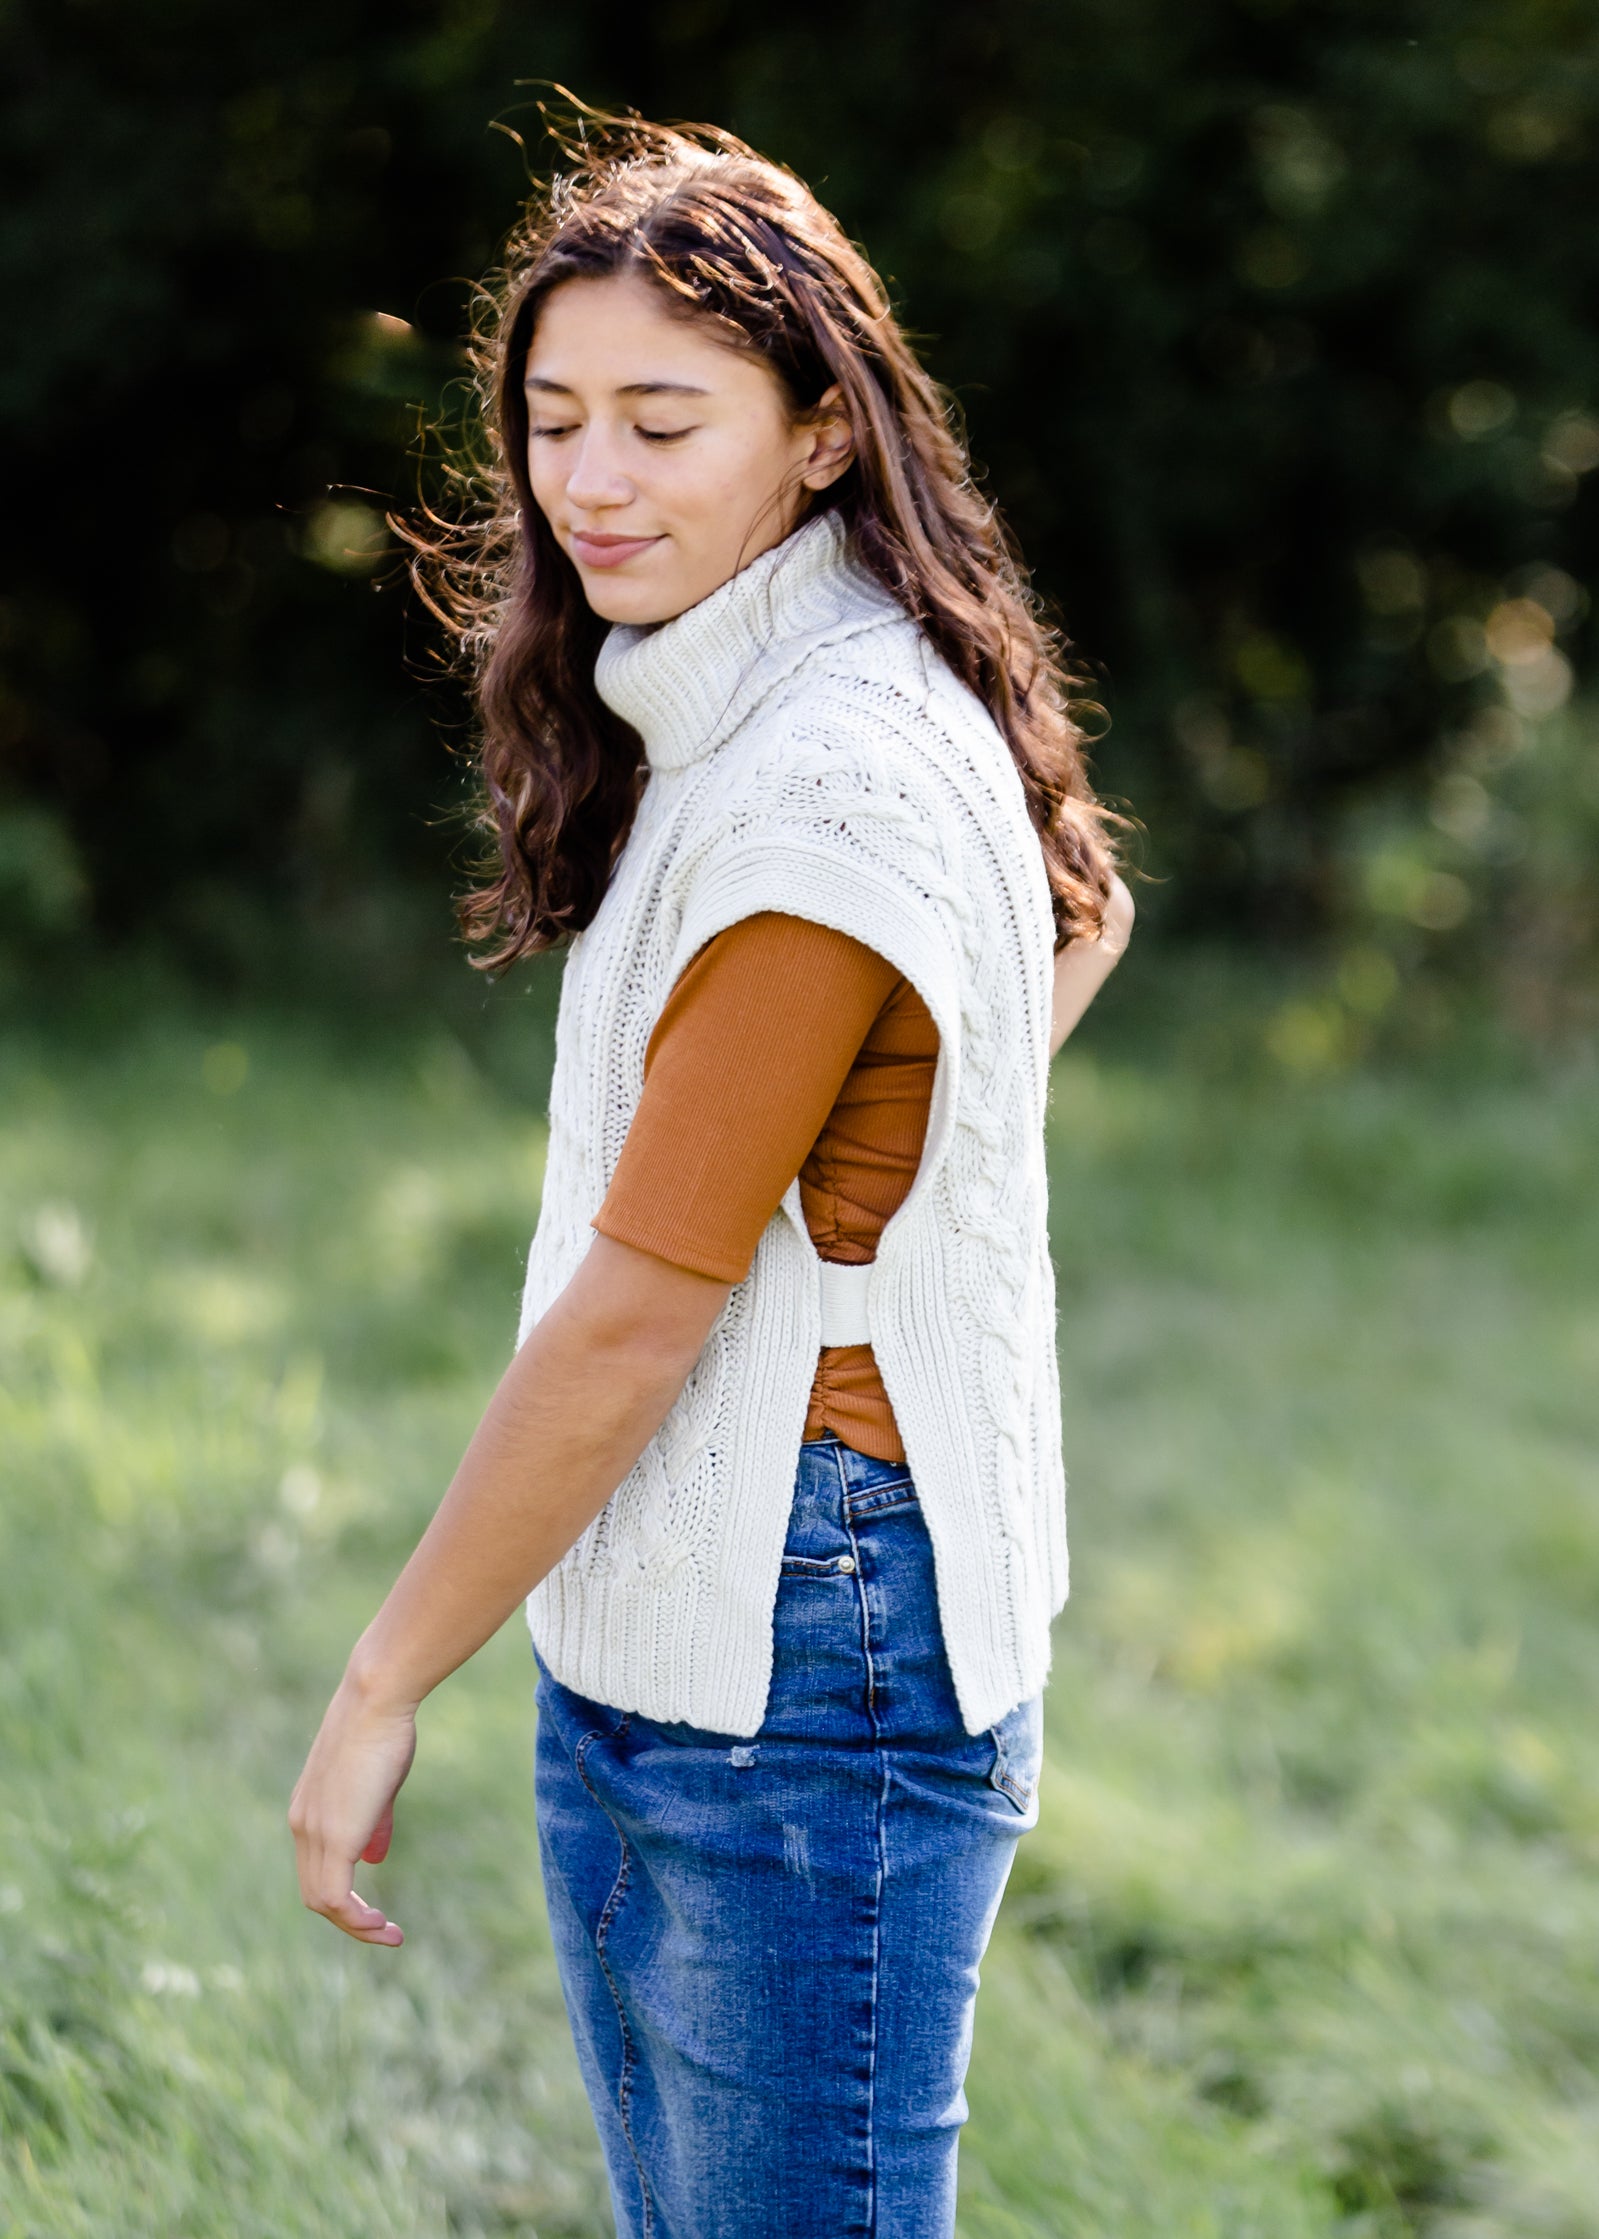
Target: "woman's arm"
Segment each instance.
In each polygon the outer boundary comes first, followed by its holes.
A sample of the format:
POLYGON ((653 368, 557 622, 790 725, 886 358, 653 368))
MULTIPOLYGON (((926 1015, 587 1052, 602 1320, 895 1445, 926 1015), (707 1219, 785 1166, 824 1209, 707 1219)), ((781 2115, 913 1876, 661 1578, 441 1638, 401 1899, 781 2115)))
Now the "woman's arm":
POLYGON ((394 1799, 412 1761, 416 1708, 431 1689, 474 1653, 577 1540, 657 1431, 697 1359, 731 1286, 598 1234, 578 1271, 520 1347, 493 1395, 431 1524, 377 1614, 355 1647, 292 1797, 290 1813, 304 1903, 359 1940, 397 1945, 402 1932, 350 1887, 357 1858, 381 1859, 388 1849, 394 1799))
POLYGON ((1057 1052, 1080 1019, 1126 949, 1131 934, 1135 913, 1132 896, 1120 877, 1113 877, 1101 934, 1095 941, 1077 939, 1058 952, 1055 959, 1050 1044, 1051 1057, 1057 1052))
POLYGON ((397 1945, 401 1931, 350 1888, 356 1859, 381 1860, 390 1844, 394 1799, 415 1753, 415 1710, 423 1697, 488 1639, 529 1590, 561 1559, 632 1467, 679 1393, 734 1282, 746 1275, 765 1227, 824 1124, 861 1044, 898 975, 885 960, 827 928, 766 913, 719 934, 685 970, 650 1037, 643 1090, 585 1261, 507 1368, 432 1524, 351 1658, 290 1804, 304 1901, 360 1941, 397 1945))

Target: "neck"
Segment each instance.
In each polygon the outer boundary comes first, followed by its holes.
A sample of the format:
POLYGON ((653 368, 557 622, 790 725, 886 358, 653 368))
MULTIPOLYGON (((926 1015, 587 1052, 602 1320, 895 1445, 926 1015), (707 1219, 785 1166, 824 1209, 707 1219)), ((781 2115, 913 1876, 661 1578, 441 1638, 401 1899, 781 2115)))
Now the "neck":
POLYGON ((801 525, 684 613, 655 626, 615 625, 606 637, 596 664, 595 685, 601 699, 640 732, 652 770, 680 768, 704 758, 724 742, 779 679, 812 650, 901 613, 896 601, 852 558, 846 524, 830 509, 801 525))

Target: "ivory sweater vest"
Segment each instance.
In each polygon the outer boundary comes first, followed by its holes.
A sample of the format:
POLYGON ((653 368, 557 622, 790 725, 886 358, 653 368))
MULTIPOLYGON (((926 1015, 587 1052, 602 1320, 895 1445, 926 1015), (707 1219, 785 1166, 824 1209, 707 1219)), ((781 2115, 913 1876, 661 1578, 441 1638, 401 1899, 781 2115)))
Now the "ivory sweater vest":
MULTIPOLYGON (((817 516, 687 612, 655 628, 613 627, 596 664, 599 695, 641 733, 650 769, 636 821, 598 912, 567 953, 559 1008, 545 1184, 522 1297, 518 1345, 577 1269, 641 1092, 646 1041, 681 969, 711 936, 752 912, 778 910, 826 923, 877 949, 917 986, 939 1029, 940 1049, 925 1150, 912 1191, 884 1228, 867 1288, 868 1329, 933 1544, 942 1630, 964 1723, 976 1733, 1042 1686, 1050 1661, 1049 1625, 1068 1587, 1052 1262, 1047 1248, 1044 1140, 1054 930, 1043 863, 1013 760, 992 718, 898 605, 852 558, 839 516, 817 516)), ((564 1685, 621 1709, 747 1737, 761 1726, 771 1673, 772 1622, 798 1453, 821 1338, 820 1264, 802 1215, 795 1179, 658 1434, 573 1549, 528 1598, 529 1625, 542 1657, 564 1685)))

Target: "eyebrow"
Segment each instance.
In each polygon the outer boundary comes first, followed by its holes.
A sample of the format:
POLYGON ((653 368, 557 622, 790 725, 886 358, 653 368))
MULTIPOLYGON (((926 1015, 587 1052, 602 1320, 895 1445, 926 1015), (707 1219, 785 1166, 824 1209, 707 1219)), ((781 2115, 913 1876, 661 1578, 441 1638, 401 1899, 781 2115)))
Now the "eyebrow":
MULTIPOLYGON (((685 383, 668 381, 643 381, 621 386, 615 393, 622 396, 635 396, 668 394, 704 397, 711 393, 705 388, 685 383)), ((541 376, 529 376, 525 385, 529 390, 567 395, 575 394, 569 386, 541 376)))

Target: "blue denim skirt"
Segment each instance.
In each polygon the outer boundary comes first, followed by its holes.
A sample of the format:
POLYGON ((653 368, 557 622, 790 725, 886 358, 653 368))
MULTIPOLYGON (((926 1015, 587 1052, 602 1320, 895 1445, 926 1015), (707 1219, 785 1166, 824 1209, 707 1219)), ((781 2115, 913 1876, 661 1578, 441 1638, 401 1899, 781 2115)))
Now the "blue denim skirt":
POLYGON ((1019 1835, 1034 1824, 1043 1730, 1038 1696, 977 1736, 962 1727, 940 1633, 931 1547, 910 1474, 828 1438, 802 1446, 776 1610, 774 1668, 765 1723, 752 1740, 624 1713, 577 1695, 540 1667, 535 1799, 549 1916, 581 2068, 603 2145, 620 2239, 939 2239, 955 2226, 955 2165, 978 1971, 1019 1835))

